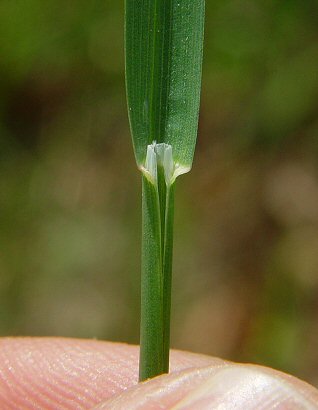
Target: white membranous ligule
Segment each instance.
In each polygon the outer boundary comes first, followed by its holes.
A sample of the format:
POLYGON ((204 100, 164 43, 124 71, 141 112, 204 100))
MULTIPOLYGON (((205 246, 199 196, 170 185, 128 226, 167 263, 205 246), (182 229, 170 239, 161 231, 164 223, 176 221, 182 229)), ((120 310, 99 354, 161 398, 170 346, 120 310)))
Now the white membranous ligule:
POLYGON ((190 167, 186 167, 174 162, 173 157, 172 146, 163 142, 158 144, 154 141, 153 143, 147 146, 147 151, 145 165, 140 167, 141 171, 145 176, 151 183, 156 184, 157 182, 157 170, 158 166, 162 166, 164 170, 165 180, 167 186, 172 185, 176 178, 180 175, 186 173, 190 171, 190 167))

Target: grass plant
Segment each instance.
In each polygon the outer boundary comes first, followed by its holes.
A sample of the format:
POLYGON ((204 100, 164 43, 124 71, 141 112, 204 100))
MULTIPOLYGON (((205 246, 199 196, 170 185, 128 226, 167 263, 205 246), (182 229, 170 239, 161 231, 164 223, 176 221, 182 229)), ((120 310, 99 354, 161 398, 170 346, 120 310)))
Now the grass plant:
POLYGON ((201 74, 204 19, 204 0, 125 0, 125 40, 127 97, 130 125, 136 161, 142 175, 142 252, 140 358, 139 377, 141 381, 169 371, 170 321, 173 234, 174 196, 176 178, 191 169, 196 142, 201 84, 201 74))

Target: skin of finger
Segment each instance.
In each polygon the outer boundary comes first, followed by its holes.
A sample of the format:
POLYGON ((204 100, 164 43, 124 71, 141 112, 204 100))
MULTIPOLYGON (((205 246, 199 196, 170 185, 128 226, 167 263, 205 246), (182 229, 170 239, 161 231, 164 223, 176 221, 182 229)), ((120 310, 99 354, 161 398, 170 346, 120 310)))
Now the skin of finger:
MULTIPOLYGON (((67 410, 90 409, 99 403, 124 390, 137 384, 138 380, 138 360, 139 350, 138 346, 117 343, 61 338, 0 338, 0 410, 26 409, 30 410, 37 409, 55 409, 67 410)), ((225 362, 206 356, 177 351, 173 351, 171 355, 171 371, 178 371, 199 366, 218 365, 225 362)))
POLYGON ((311 386, 291 376, 264 367, 252 365, 237 365, 229 363, 193 369, 182 370, 169 375, 164 375, 135 386, 112 398, 105 403, 96 407, 95 410, 122 410, 126 409, 135 410, 162 410, 166 409, 175 410, 209 410, 213 409, 220 410, 268 410, 272 409, 279 410, 318 410, 318 391, 311 386))

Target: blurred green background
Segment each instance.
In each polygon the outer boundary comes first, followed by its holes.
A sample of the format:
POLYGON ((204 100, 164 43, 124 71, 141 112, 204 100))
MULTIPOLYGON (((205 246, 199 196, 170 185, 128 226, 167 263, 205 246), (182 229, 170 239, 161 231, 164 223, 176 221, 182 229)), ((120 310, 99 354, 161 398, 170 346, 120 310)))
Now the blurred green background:
MULTIPOLYGON (((206 34, 202 102, 197 150, 192 173, 179 179, 177 189, 172 324, 172 346, 236 360, 252 361, 288 371, 318 385, 318 113, 318 2, 309 0, 207 0, 206 34)), ((0 8, 0 335, 56 335, 106 339, 137 343, 139 330, 140 208, 140 178, 135 166, 127 119, 124 82, 123 38, 123 1, 1 0, 0 8)))

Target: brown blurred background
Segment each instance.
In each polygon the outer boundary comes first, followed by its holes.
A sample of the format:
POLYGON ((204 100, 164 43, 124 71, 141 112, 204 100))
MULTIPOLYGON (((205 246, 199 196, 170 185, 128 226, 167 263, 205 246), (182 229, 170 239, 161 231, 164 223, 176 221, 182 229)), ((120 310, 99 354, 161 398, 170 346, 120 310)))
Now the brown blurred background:
MULTIPOLYGON (((318 385, 318 104, 318 3, 314 0, 275 1, 271 0, 208 0, 202 102, 198 141, 193 171, 178 180, 176 207, 172 326, 172 347, 211 354, 234 360, 252 361, 288 371, 318 385)), ((140 178, 135 166, 127 119, 124 82, 123 37, 123 1, 4 0, 0 6, 0 335, 56 335, 106 339, 137 343, 139 330, 140 208, 140 178)))

